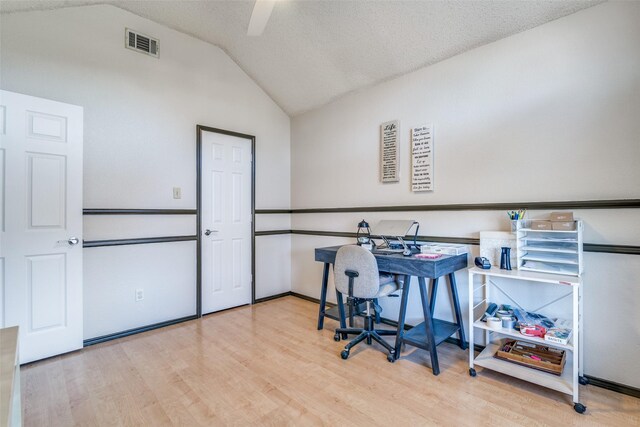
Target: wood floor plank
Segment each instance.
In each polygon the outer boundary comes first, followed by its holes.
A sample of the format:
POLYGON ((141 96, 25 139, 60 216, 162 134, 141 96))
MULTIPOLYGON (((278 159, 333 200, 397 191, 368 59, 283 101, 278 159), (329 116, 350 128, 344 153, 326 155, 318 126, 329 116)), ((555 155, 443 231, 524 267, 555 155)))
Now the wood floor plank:
POLYGON ((310 426, 323 425, 338 426, 404 425, 509 426, 585 425, 640 426, 640 400, 593 386, 580 386, 581 400, 589 409, 582 416, 573 411, 570 397, 497 373, 480 369, 476 378, 468 377, 467 351, 446 343, 438 347, 441 370, 439 377, 431 375, 429 353, 409 346, 396 363, 388 363, 381 345, 357 345, 346 362, 338 356, 345 342, 335 342, 332 334, 338 323, 327 318, 324 331, 316 331, 317 304, 294 297, 287 297, 209 315, 203 318, 97 345, 72 353, 24 366, 21 372, 25 426, 162 426, 167 425, 206 426, 219 425, 310 426))

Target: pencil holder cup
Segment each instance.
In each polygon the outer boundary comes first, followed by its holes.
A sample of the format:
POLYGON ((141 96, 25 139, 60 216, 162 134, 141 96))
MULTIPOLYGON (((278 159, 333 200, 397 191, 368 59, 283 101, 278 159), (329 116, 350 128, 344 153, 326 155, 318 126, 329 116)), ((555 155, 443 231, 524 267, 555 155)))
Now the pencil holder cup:
POLYGON ((511 248, 509 247, 503 247, 501 248, 500 269, 511 270, 510 253, 511 248))
POLYGON ((513 233, 517 232, 517 230, 518 220, 512 220, 510 221, 511 225, 511 232, 513 233))

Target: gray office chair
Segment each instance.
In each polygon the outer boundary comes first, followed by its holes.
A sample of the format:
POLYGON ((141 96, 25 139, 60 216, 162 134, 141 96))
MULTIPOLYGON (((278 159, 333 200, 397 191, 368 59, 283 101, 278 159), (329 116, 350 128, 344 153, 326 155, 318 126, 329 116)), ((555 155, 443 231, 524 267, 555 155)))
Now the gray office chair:
POLYGON ((334 338, 338 342, 343 334, 357 334, 359 335, 347 344, 341 354, 342 359, 347 359, 351 348, 366 339, 366 343, 370 345, 374 339, 389 351, 388 360, 394 360, 395 349, 382 339, 381 335, 396 335, 396 330, 374 330, 371 312, 371 304, 373 300, 389 295, 399 289, 394 275, 380 275, 374 255, 369 251, 359 246, 351 245, 341 247, 337 253, 334 268, 334 280, 339 304, 342 304, 342 294, 347 294, 350 305, 354 300, 359 302, 364 301, 366 305, 366 309, 363 328, 337 328, 334 338))

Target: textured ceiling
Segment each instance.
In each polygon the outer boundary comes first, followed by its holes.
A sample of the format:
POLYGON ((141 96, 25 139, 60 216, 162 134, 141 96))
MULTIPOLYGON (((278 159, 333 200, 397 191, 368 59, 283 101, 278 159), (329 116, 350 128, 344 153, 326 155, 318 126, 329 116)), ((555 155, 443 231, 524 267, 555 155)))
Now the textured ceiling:
POLYGON ((594 5, 602 1, 540 1, 536 0, 484 1, 305 1, 281 0, 276 4, 264 33, 258 37, 248 37, 246 33, 254 1, 191 1, 185 0, 163 1, 55 1, 15 1, 1 0, 0 11, 6 13, 92 4, 111 4, 218 46, 228 53, 288 114, 293 115, 318 107, 346 93, 363 88, 437 62, 468 50, 525 30, 594 5))

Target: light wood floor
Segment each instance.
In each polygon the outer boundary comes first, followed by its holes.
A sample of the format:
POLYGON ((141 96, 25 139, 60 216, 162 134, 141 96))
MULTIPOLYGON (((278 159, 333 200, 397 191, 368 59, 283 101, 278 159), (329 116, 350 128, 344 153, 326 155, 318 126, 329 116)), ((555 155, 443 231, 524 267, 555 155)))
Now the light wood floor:
POLYGON ((334 342, 332 329, 337 323, 327 319, 324 331, 316 331, 317 304, 293 297, 287 297, 248 307, 244 307, 208 316, 201 319, 90 347, 80 351, 22 367, 24 421, 26 426, 109 425, 275 425, 388 425, 405 426, 428 425, 485 425, 489 426, 538 425, 640 425, 640 400, 593 386, 580 386, 581 401, 589 408, 584 416, 574 412, 570 397, 492 372, 479 370, 477 378, 468 377, 467 352, 445 342, 439 348, 441 375, 433 376, 428 365, 428 353, 410 347, 395 364, 390 364, 378 346, 357 345, 346 362, 338 356, 345 342, 334 342))

